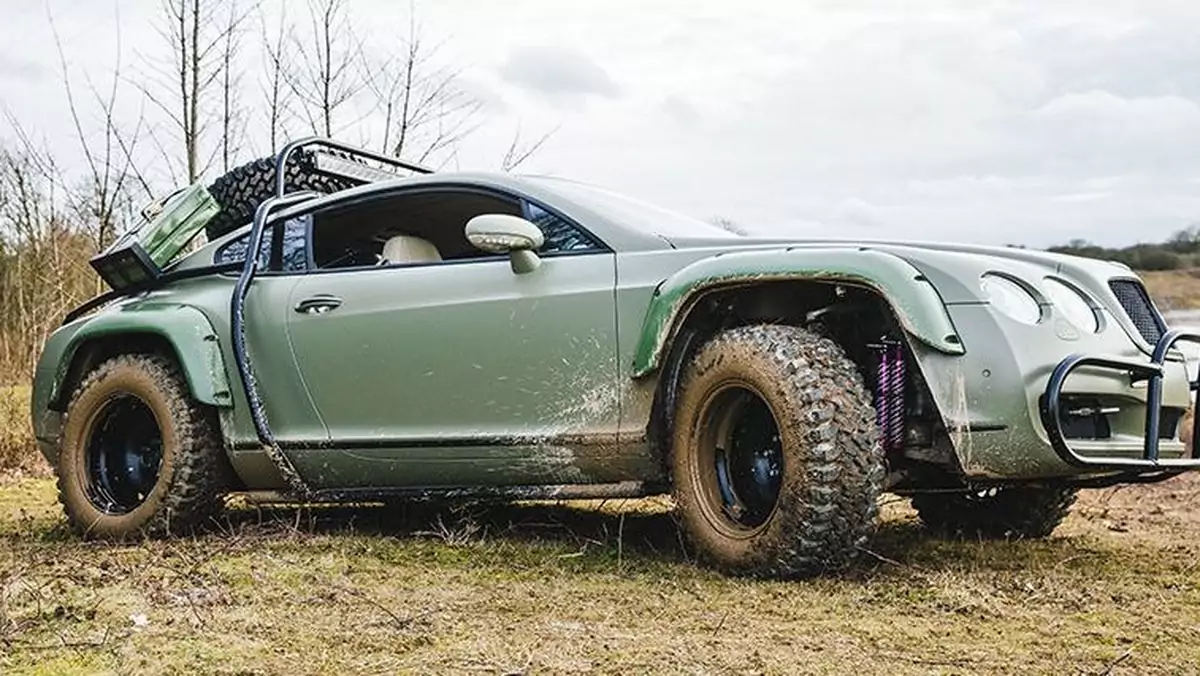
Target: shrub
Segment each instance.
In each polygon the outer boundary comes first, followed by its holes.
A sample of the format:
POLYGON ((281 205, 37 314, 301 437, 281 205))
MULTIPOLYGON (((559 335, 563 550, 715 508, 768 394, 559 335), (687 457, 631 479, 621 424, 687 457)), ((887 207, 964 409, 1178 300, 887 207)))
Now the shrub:
POLYGON ((30 391, 28 387, 0 388, 0 475, 21 474, 45 474, 49 468, 37 448, 33 435, 29 413, 29 399, 30 391))

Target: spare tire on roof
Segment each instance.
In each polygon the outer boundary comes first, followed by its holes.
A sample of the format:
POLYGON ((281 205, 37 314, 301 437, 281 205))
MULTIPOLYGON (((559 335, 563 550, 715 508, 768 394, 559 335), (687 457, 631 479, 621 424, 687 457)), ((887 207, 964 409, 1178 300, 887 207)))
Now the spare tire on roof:
MULTIPOLYGON (((211 241, 251 222, 258 207, 263 202, 276 194, 276 156, 270 156, 241 165, 215 180, 207 189, 221 206, 221 210, 206 226, 206 236, 211 241)), ((355 183, 349 180, 317 172, 313 152, 301 149, 291 155, 284 171, 286 192, 311 191, 322 193, 332 193, 352 187, 355 183)))

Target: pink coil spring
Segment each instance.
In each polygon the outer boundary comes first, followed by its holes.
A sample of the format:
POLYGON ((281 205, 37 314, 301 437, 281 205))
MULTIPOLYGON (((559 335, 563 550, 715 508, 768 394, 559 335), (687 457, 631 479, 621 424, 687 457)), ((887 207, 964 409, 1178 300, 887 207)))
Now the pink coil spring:
POLYGON ((885 452, 892 452, 902 448, 904 443, 905 423, 905 392, 906 366, 902 343, 892 340, 886 340, 876 346, 879 353, 879 362, 875 401, 880 438, 885 452))

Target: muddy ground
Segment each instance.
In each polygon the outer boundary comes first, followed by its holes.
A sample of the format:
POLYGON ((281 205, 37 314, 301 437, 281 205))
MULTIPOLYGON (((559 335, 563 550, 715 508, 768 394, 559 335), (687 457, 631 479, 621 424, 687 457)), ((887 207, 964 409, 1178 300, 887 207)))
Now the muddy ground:
POLYGON ((381 508, 235 509, 220 532, 198 538, 124 546, 82 543, 65 531, 48 479, 23 480, 0 485, 0 671, 7 674, 142 673, 301 674, 392 673, 730 673, 927 674, 931 673, 1200 674, 1200 479, 1086 492, 1073 514, 1052 538, 1038 542, 949 542, 925 534, 905 502, 889 497, 882 529, 856 569, 842 576, 797 582, 764 582, 723 577, 695 564, 682 546, 664 500, 620 501, 589 505, 533 505, 405 514, 381 508))

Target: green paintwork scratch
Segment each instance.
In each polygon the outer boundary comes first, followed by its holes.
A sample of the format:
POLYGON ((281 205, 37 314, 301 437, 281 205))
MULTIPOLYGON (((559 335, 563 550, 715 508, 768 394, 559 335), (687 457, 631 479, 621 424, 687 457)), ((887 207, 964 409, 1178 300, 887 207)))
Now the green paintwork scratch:
POLYGON ((936 290, 915 267, 897 256, 872 249, 847 247, 826 249, 796 248, 723 254, 704 259, 677 271, 660 285, 648 308, 635 355, 633 376, 641 377, 655 370, 681 319, 701 293, 718 287, 744 283, 787 280, 824 280, 856 284, 872 288, 887 300, 903 328, 917 339, 940 351, 950 354, 963 354, 965 350, 936 290))

